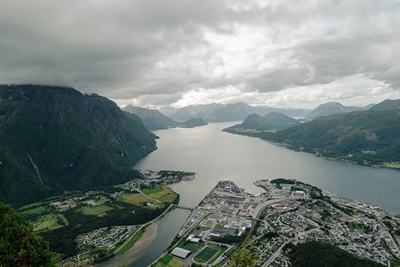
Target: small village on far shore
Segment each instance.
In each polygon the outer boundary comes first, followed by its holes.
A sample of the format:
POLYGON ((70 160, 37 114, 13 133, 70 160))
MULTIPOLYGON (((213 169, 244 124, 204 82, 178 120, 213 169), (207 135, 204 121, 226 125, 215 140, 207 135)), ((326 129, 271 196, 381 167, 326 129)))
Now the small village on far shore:
POLYGON ((400 266, 399 238, 400 228, 400 216, 383 210, 378 206, 340 197, 332 193, 298 181, 280 178, 273 180, 264 179, 254 182, 257 186, 263 188, 265 192, 258 194, 250 194, 230 181, 220 181, 192 212, 167 250, 152 266, 158 267, 169 266, 228 266, 235 254, 240 252, 240 248, 245 248, 255 253, 255 266, 291 266, 291 262, 285 251, 285 244, 296 244, 314 240, 328 243, 336 246, 358 257, 372 260, 386 266, 400 266))

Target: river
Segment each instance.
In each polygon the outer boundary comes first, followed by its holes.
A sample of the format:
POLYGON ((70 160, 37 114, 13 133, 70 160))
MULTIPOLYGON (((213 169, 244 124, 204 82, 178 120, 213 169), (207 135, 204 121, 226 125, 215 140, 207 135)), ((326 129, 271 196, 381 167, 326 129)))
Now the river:
MULTIPOLYGON (((311 154, 293 151, 280 146, 260 139, 226 133, 220 130, 236 123, 214 123, 204 126, 188 129, 182 128, 154 131, 160 138, 157 142, 157 149, 134 166, 137 169, 193 171, 197 173, 196 178, 192 181, 179 183, 172 186, 173 190, 180 194, 180 205, 195 207, 214 186, 220 180, 232 180, 240 187, 245 187, 247 192, 258 193, 263 191, 254 185, 253 181, 261 179, 272 179, 280 177, 294 179, 320 187, 341 196, 379 205, 385 209, 400 214, 400 171, 389 169, 377 169, 344 162, 331 161, 315 157, 311 154)), ((189 213, 183 210, 175 210, 160 220, 154 239, 146 245, 147 249, 140 257, 127 266, 134 267, 146 266, 152 262, 161 254, 187 217, 189 213)))

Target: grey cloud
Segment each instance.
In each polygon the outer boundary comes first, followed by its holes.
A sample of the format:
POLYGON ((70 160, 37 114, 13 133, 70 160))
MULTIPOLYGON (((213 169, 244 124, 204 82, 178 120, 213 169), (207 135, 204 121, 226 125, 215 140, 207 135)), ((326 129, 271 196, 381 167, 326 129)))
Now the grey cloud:
POLYGON ((12 1, 4 0, 0 5, 0 83, 35 83, 72 86, 86 93, 98 93, 117 100, 134 99, 140 104, 170 104, 175 102, 186 92, 193 90, 212 90, 232 86, 246 92, 270 92, 283 90, 291 87, 330 83, 343 77, 360 74, 382 81, 396 88, 400 88, 399 67, 400 8, 396 1, 273 1, 269 3, 262 1, 157 1, 153 0, 145 1, 12 1))

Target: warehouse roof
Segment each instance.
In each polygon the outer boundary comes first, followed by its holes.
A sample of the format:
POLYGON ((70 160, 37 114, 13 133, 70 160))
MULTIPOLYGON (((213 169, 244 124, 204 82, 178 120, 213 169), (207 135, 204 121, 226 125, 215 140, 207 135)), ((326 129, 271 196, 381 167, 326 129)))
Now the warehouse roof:
POLYGON ((176 247, 176 249, 175 247, 171 253, 171 255, 184 259, 185 259, 192 253, 191 251, 176 247))

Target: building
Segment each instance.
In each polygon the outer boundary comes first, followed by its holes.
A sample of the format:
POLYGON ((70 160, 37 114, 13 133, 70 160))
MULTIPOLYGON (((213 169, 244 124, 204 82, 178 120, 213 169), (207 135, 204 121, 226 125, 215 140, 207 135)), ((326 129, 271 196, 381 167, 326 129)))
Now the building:
POLYGON ((171 253, 171 255, 185 260, 186 259, 192 254, 192 252, 188 250, 181 248, 176 247, 176 249, 175 247, 171 253))

